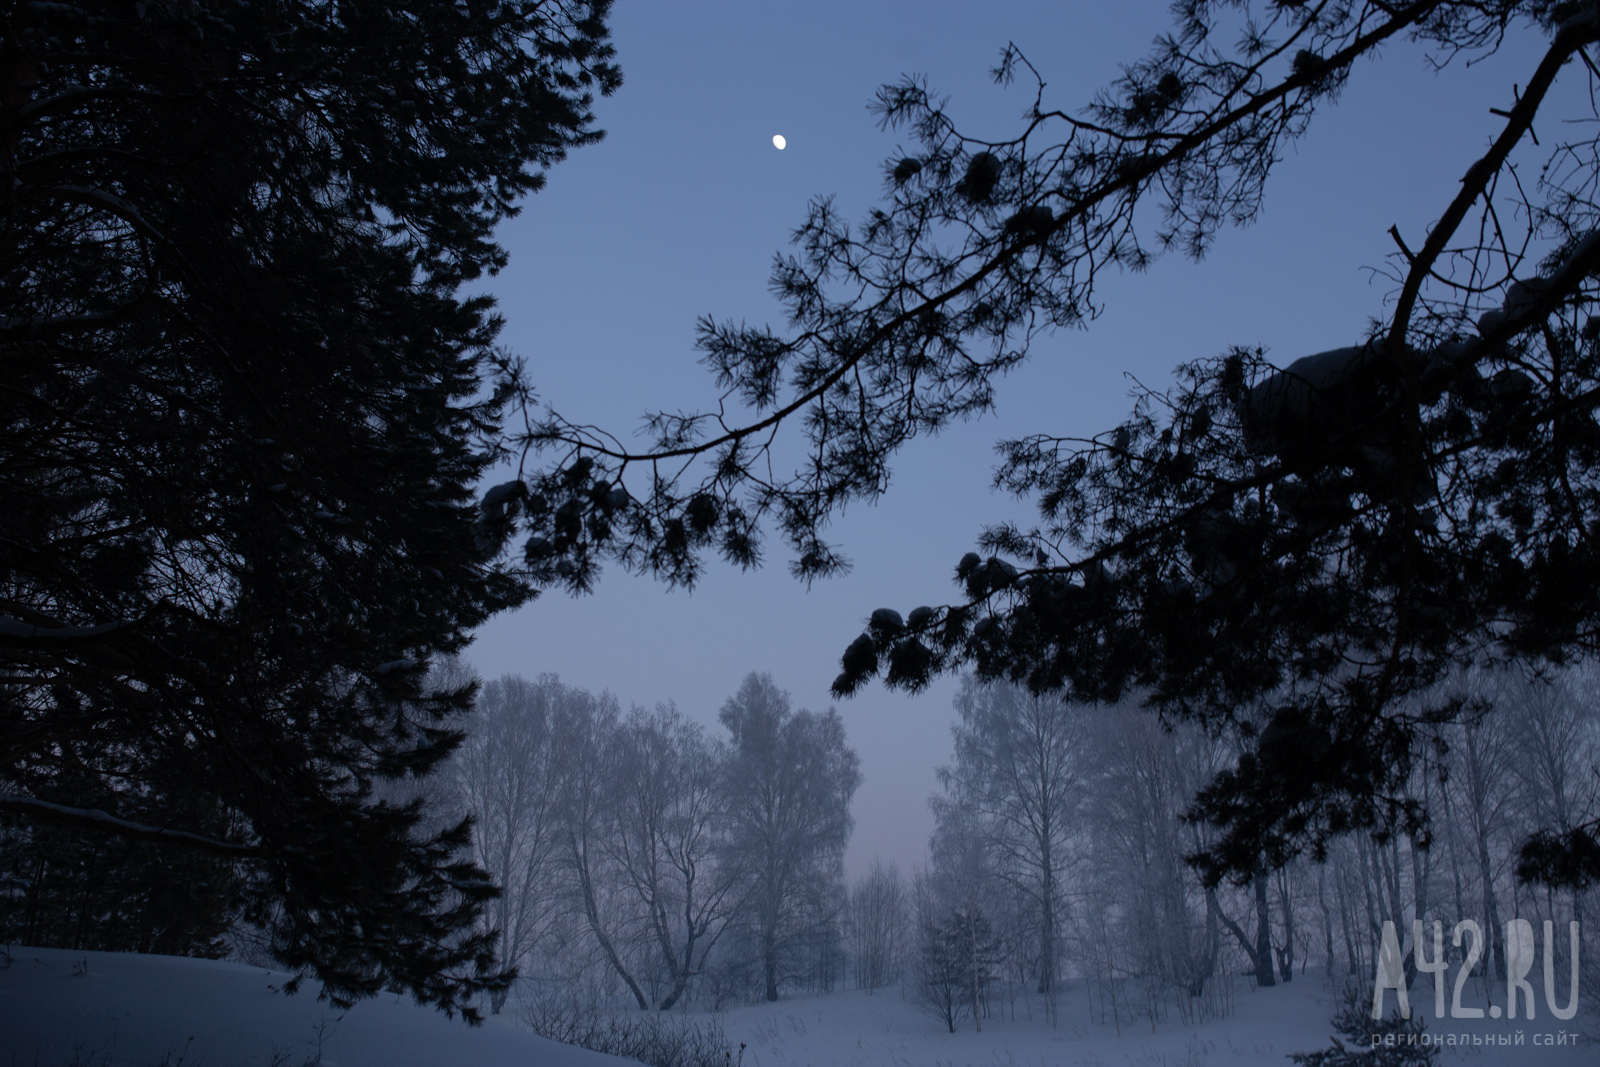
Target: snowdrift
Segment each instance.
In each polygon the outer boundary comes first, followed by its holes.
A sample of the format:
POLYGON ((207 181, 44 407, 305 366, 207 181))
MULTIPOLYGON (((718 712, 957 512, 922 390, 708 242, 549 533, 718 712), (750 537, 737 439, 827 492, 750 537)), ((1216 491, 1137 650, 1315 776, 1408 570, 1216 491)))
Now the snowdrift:
POLYGON ((12 947, 0 947, 0 1067, 310 1067, 438 1067, 457 1064, 485 1067, 637 1067, 636 1062, 555 1043, 492 1020, 475 1028, 396 995, 385 995, 342 1011, 317 1000, 313 981, 291 996, 278 991, 290 975, 242 964, 174 957, 12 947))

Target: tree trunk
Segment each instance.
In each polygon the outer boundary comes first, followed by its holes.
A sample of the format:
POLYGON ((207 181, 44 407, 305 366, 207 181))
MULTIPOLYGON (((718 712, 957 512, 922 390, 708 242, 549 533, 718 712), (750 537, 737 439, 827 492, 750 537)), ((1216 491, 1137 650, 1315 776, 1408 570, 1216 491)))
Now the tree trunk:
POLYGON ((1348 974, 1353 977, 1365 973, 1365 956, 1352 929, 1352 917, 1356 908, 1350 896, 1345 876, 1341 871, 1335 886, 1346 956, 1348 974))
MULTIPOLYGON (((1415 837, 1407 836, 1412 862, 1413 915, 1417 919, 1422 919, 1427 912, 1430 899, 1429 885, 1432 862, 1432 856, 1417 846, 1415 837)), ((1406 973, 1408 982, 1415 979, 1424 953, 1422 946, 1414 944, 1411 953, 1411 964, 1406 973)))
POLYGON ((1332 916, 1326 898, 1326 866, 1319 864, 1318 877, 1318 901, 1323 920, 1327 974, 1332 975, 1334 963, 1334 950, 1332 916))
POLYGON ((1464 894, 1460 855, 1463 850, 1459 840, 1456 819, 1451 807, 1450 792, 1449 788, 1441 788, 1440 794, 1441 807, 1444 814, 1443 825, 1448 828, 1449 836, 1448 856, 1450 860, 1454 895, 1455 913, 1458 919, 1467 915, 1464 894))
POLYGON ((1497 899, 1493 884, 1493 868, 1488 849, 1487 830, 1480 825, 1477 835, 1478 862, 1482 881, 1482 896, 1486 925, 1484 930, 1485 950, 1485 974, 1492 972, 1497 978, 1504 979, 1506 974, 1506 966, 1497 899))
POLYGON ((1464 741, 1467 796, 1472 826, 1478 871, 1481 881, 1481 903, 1483 908, 1484 976, 1494 975, 1502 980, 1505 976, 1504 948, 1497 901, 1493 883, 1494 873, 1489 846, 1492 805, 1490 776, 1495 765, 1491 756, 1499 747, 1480 733, 1478 727, 1469 725, 1465 732, 1464 741))
POLYGON ((1219 907, 1214 888, 1207 888, 1205 892, 1206 912, 1205 947, 1201 956, 1195 963, 1188 991, 1191 997, 1197 998, 1203 995, 1206 984, 1213 975, 1220 950, 1219 907))
POLYGON ((1217 903, 1216 913, 1224 924, 1234 936, 1250 960, 1259 986, 1274 986, 1276 982, 1274 974, 1270 932, 1270 912, 1266 894, 1265 873, 1258 873, 1252 881, 1256 892, 1257 914, 1257 933, 1253 942, 1242 929, 1217 903))
POLYGON ((1279 979, 1285 983, 1292 981, 1295 958, 1294 934, 1294 916, 1288 871, 1286 867, 1278 872, 1278 883, 1280 899, 1280 907, 1283 917, 1285 932, 1282 949, 1278 953, 1279 979))
POLYGON ((971 986, 971 1008, 976 1032, 981 1032, 980 987, 979 945, 977 915, 975 911, 969 911, 969 934, 971 986))
POLYGON ((1256 945, 1253 957, 1258 987, 1270 987, 1276 984, 1273 968, 1270 917, 1270 908, 1268 896, 1268 879, 1264 871, 1258 871, 1252 881, 1256 905, 1256 945))
POLYGON ((1042 929, 1041 933, 1038 992, 1045 995, 1053 991, 1054 985, 1056 953, 1056 919, 1054 907, 1054 884, 1052 864, 1048 841, 1045 841, 1042 898, 1042 929))
MULTIPOLYGON (((1397 930, 1404 930, 1407 925, 1404 919, 1404 908, 1401 887, 1401 859, 1399 853, 1399 835, 1390 838, 1387 856, 1377 850, 1377 854, 1383 861, 1381 867, 1384 878, 1384 884, 1389 896, 1388 911, 1395 924, 1397 930)), ((1417 976, 1416 945, 1411 950, 1402 953, 1403 965, 1403 979, 1408 989, 1414 983, 1417 976)))
POLYGON ((775 923, 769 923, 763 931, 762 940, 762 949, 765 984, 765 998, 768 1003, 778 1001, 777 966, 777 952, 775 923))
POLYGON ((1376 864, 1373 855, 1377 848, 1365 839, 1358 839, 1357 844, 1361 873, 1362 902, 1364 906, 1369 935, 1368 944, 1378 945, 1381 934, 1381 924, 1374 901, 1373 885, 1378 876, 1374 872, 1376 864))
POLYGON ((575 870, 578 875, 585 912, 590 928, 606 955, 613 969, 623 980, 635 997, 639 1008, 646 1011, 649 1007, 649 1003, 641 988, 622 962, 611 940, 605 931, 598 915, 598 907, 587 860, 587 847, 574 840, 570 846, 575 870))

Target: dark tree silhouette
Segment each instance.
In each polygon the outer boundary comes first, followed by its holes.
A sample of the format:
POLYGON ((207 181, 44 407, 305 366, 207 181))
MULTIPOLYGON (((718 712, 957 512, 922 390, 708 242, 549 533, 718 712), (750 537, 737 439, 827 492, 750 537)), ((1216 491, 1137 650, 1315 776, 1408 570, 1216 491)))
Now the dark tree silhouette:
MULTIPOLYGON (((1597 386, 1597 144, 1584 125, 1557 124, 1548 93, 1558 77, 1594 79, 1600 17, 1590 4, 1525 1, 1185 3, 1175 5, 1175 30, 1079 113, 1049 107, 1043 80, 1021 131, 1001 141, 964 136, 923 80, 883 88, 876 103, 886 125, 912 133, 917 147, 886 162, 886 200, 856 229, 818 200, 772 278, 792 320, 786 333, 703 320, 699 343, 723 393, 715 412, 653 415, 645 451, 551 413, 529 422, 524 447, 554 451, 558 462, 532 479, 526 556, 538 581, 586 588, 604 557, 690 583, 710 550, 745 566, 760 560, 762 524, 777 524, 804 579, 841 571, 844 560, 820 535, 842 506, 883 493, 893 453, 915 437, 990 407, 996 377, 1022 360, 1039 333, 1092 320, 1100 270, 1139 270, 1168 250, 1200 258, 1222 227, 1255 218, 1274 165, 1364 60, 1397 40, 1417 39, 1441 65, 1485 55, 1512 35, 1540 35, 1545 51, 1506 99, 1499 130, 1425 235, 1393 233, 1389 292, 1370 332, 1280 368, 1244 349, 1186 364, 1173 391, 1143 395, 1129 421, 1094 437, 1035 436, 1005 443, 1000 485, 1039 503, 1038 528, 994 527, 957 568, 960 602, 909 612, 880 609, 844 653, 835 692, 848 695, 881 671, 887 685, 915 689, 959 667, 1092 701, 1140 688, 1163 713, 1260 734, 1250 752, 1199 796, 1195 811, 1224 829, 1201 861, 1209 877, 1242 878, 1348 830, 1425 832, 1426 812, 1401 789, 1418 748, 1461 704, 1430 692, 1454 665, 1479 659, 1558 660, 1592 651, 1600 608, 1597 386), (805 459, 789 472, 774 449, 784 423, 799 421, 805 459), (1547 157, 1537 185, 1517 179, 1515 152, 1547 157)), ((1525 874, 1570 883, 1600 874, 1591 827, 1552 827, 1528 847, 1525 874)), ((1024 55, 1008 47, 995 76, 1034 75, 1024 55)))
MULTIPOLYGON (((468 825, 426 833, 417 806, 380 802, 374 783, 427 770, 455 746, 471 687, 429 693, 422 681, 430 656, 460 649, 471 627, 534 593, 518 570, 495 561, 506 490, 475 507, 472 488, 493 460, 507 388, 483 388, 499 371, 492 301, 456 298, 458 285, 506 261, 491 232, 567 150, 594 141, 590 95, 619 85, 604 24, 610 0, 443 4, 125 0, 113 3, 6 4, 0 11, 0 227, 0 665, 0 808, 8 840, 68 831, 199 851, 234 873, 220 908, 266 925, 279 960, 317 978, 337 1001, 398 987, 448 1010, 510 980, 472 923, 496 887, 462 853, 468 825)), ((131 859, 109 878, 141 878, 131 859)))

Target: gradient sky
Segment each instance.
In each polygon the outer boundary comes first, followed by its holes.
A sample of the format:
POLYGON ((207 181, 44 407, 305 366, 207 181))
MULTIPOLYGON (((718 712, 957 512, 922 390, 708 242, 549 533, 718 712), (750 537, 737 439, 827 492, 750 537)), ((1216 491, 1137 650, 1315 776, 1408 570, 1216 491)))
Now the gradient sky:
MULTIPOLYGON (((624 705, 670 699, 706 725, 749 670, 769 671, 800 707, 825 708, 840 654, 875 607, 909 608, 954 599, 953 567, 988 522, 1031 519, 1029 507, 991 490, 995 440, 1035 432, 1089 435, 1124 417, 1132 378, 1163 387, 1177 364, 1240 344, 1263 345, 1276 363, 1359 341, 1390 287, 1370 272, 1392 251, 1391 224, 1416 248, 1500 123, 1487 109, 1507 106, 1543 51, 1543 35, 1520 27, 1494 58, 1432 72, 1418 46, 1403 42, 1355 68, 1346 91, 1279 166, 1258 223, 1224 232, 1204 263, 1169 258, 1141 276, 1100 276, 1104 314, 1087 328, 1043 339, 1029 364, 1000 384, 996 415, 913 444, 896 465, 889 495, 875 507, 854 507, 831 531, 855 565, 852 574, 806 589, 790 577, 778 544, 762 570, 748 574, 715 562, 691 594, 609 567, 595 595, 574 599, 556 590, 485 625, 467 656, 483 676, 555 672, 567 683, 615 693, 624 705)), ((815 195, 834 195, 846 218, 861 218, 882 192, 883 162, 903 139, 879 129, 866 107, 877 85, 919 72, 950 97, 949 112, 968 135, 1010 137, 1031 100, 1032 86, 995 87, 986 76, 1007 41, 1016 41, 1047 80, 1045 104, 1076 112, 1170 25, 1165 1, 1019 3, 725 2, 663 3, 621 0, 612 23, 625 85, 595 107, 605 141, 574 153, 502 233, 512 264, 489 284, 507 321, 501 342, 528 358, 539 394, 570 418, 628 435, 648 409, 704 409, 715 394, 691 344, 698 315, 782 326, 785 315, 767 289, 768 268, 815 195)), ((858 874, 878 855, 906 869, 925 858, 936 766, 949 761, 953 679, 912 698, 874 685, 838 706, 864 770, 847 868, 858 874)), ((1557 90, 1569 100, 1586 91, 1578 69, 1568 68, 1557 90)))

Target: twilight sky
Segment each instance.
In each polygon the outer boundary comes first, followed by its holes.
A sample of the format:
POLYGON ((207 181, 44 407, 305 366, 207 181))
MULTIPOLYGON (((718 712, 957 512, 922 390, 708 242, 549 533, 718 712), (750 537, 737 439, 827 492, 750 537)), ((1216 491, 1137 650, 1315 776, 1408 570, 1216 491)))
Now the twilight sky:
MULTIPOLYGON (((953 566, 989 522, 1032 517, 1028 506, 991 490, 995 440, 1035 432, 1092 435, 1125 416, 1131 379, 1164 387, 1178 362, 1258 343, 1279 366, 1311 353, 1360 341, 1390 287, 1368 271, 1392 251, 1391 224, 1416 248, 1500 122, 1488 109, 1507 106, 1543 51, 1544 35, 1520 26, 1498 54, 1476 66, 1430 71, 1421 48, 1404 41, 1354 69, 1348 88, 1275 172, 1263 215, 1252 228, 1225 230, 1205 262, 1163 259, 1142 276, 1101 275, 1102 316, 1082 331, 1062 332, 1037 344, 1031 362, 1000 385, 996 415, 914 443, 899 459, 888 496, 875 507, 852 509, 832 531, 856 566, 850 575, 806 589, 788 575, 782 547, 771 541, 767 567, 752 574, 714 563, 691 594, 610 567, 594 595, 574 600, 558 590, 485 625, 467 656, 484 676, 554 672, 570 684, 613 691, 624 705, 670 700, 717 732, 716 712, 749 670, 769 671, 800 707, 825 708, 840 654, 875 607, 910 608, 954 599, 953 566)), ((833 195, 846 218, 860 219, 881 193, 884 161, 904 139, 878 129, 866 106, 877 86, 907 73, 926 74, 964 134, 1000 139, 1015 133, 1033 86, 996 87, 986 76, 1007 41, 1016 41, 1046 79, 1045 104, 1076 112, 1170 25, 1166 0, 1099 2, 886 3, 863 0, 661 3, 621 0, 612 23, 625 85, 595 110, 607 137, 553 169, 548 185, 502 233, 512 265, 489 283, 507 321, 502 343, 528 358, 539 394, 569 417, 627 436, 648 409, 704 409, 716 395, 691 343, 698 315, 783 326, 784 312, 767 290, 768 268, 814 195, 833 195)), ((953 679, 913 698, 874 686, 838 706, 864 770, 847 868, 853 876, 880 856, 907 869, 925 856, 936 767, 949 760, 953 679)), ((1584 90, 1580 69, 1567 68, 1546 111, 1584 90)))

